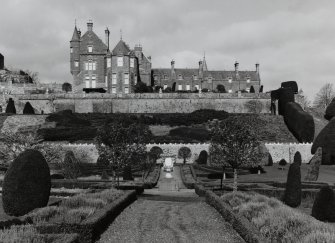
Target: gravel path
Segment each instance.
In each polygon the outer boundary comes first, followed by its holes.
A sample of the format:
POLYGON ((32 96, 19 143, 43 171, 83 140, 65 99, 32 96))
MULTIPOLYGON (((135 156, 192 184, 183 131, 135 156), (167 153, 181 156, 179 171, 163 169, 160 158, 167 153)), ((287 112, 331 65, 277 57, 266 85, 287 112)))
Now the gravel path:
POLYGON ((240 242, 244 242, 242 238, 234 231, 230 224, 226 223, 218 212, 204 202, 198 201, 188 202, 156 201, 143 199, 139 199, 122 212, 102 235, 99 242, 163 242, 217 242, 225 242, 229 243, 240 242))

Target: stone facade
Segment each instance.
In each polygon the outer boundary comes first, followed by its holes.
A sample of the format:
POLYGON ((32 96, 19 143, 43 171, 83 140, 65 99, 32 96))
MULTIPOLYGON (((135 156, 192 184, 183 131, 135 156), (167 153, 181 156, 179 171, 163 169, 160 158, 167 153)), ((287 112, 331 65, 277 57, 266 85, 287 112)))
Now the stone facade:
POLYGON ((0 70, 3 70, 4 68, 4 57, 0 52, 0 70))
POLYGON ((265 145, 272 157, 274 163, 278 163, 281 159, 285 159, 288 163, 293 163, 294 155, 298 150, 301 154, 302 158, 302 163, 308 163, 311 159, 313 156, 311 152, 312 143, 265 143, 265 145))
POLYGON ((93 24, 90 20, 87 24, 87 30, 85 34, 81 36, 81 32, 75 26, 72 38, 70 42, 70 70, 73 77, 73 92, 82 92, 83 88, 103 88, 110 93, 133 93, 133 86, 139 81, 141 81, 143 75, 143 81, 146 82, 148 78, 148 74, 151 70, 151 63, 144 55, 141 48, 135 46, 135 50, 131 50, 127 44, 121 39, 111 52, 109 48, 109 30, 105 29, 105 43, 93 32, 93 24))
POLYGON ((175 68, 175 61, 171 61, 171 68, 166 68, 152 69, 152 82, 154 85, 161 86, 163 90, 169 87, 174 91, 193 91, 206 88, 210 91, 217 91, 218 85, 223 85, 227 93, 233 93, 244 90, 250 92, 252 85, 256 93, 258 93, 260 88, 261 82, 259 70, 259 65, 257 62, 255 71, 239 71, 239 63, 235 62, 235 70, 231 71, 212 71, 207 69, 206 61, 204 56, 203 61, 199 62, 199 68, 175 68))

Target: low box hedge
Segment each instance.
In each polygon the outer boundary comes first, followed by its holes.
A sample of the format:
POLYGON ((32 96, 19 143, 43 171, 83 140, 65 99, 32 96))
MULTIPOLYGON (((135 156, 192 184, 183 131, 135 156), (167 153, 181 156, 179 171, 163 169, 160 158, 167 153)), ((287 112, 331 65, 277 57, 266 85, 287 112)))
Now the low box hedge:
POLYGON ((187 165, 183 165, 180 167, 181 177, 182 181, 185 186, 189 189, 194 189, 194 185, 196 184, 196 180, 194 178, 192 174, 191 168, 190 167, 192 166, 187 165))
POLYGON ((157 184, 160 176, 161 166, 162 165, 156 165, 154 169, 154 170, 147 174, 146 179, 145 177, 144 187, 145 189, 149 189, 154 188, 157 184))
POLYGON ((206 202, 217 210, 223 217, 226 221, 230 223, 240 236, 247 242, 251 243, 266 242, 263 238, 259 233, 258 229, 249 221, 244 217, 236 214, 233 212, 231 206, 222 201, 216 194, 211 191, 207 191, 205 192, 206 202))
POLYGON ((79 242, 83 243, 87 243, 94 242, 100 235, 117 216, 129 205, 137 199, 136 191, 132 190, 133 191, 127 191, 122 195, 114 201, 103 208, 97 211, 79 224, 50 224, 46 223, 42 225, 37 225, 35 226, 40 233, 46 234, 73 233, 79 233, 79 242))

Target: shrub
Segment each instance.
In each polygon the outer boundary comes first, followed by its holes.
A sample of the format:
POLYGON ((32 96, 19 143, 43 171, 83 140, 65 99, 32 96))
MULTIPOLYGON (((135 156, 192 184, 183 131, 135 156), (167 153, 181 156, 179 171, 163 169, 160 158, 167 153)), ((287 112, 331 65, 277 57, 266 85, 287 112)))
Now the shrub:
POLYGON ((110 177, 109 176, 106 169, 105 168, 102 172, 101 177, 102 180, 109 180, 110 177))
POLYGON ((51 242, 50 240, 49 242, 47 235, 39 234, 39 232, 31 225, 16 225, 6 229, 0 230, 0 242, 14 243, 29 243, 27 242, 40 243, 51 242))
POLYGON ((251 86, 250 89, 250 93, 255 93, 255 91, 254 86, 251 86))
POLYGON ((218 92, 221 93, 226 93, 227 92, 224 85, 220 84, 218 84, 217 87, 218 92))
POLYGON ((64 174, 65 178, 70 179, 75 179, 79 177, 81 173, 80 167, 80 163, 75 157, 73 152, 71 151, 67 151, 65 154, 64 160, 62 164, 60 166, 64 174))
POLYGON ((297 151, 294 156, 294 163, 297 163, 300 167, 302 163, 301 153, 298 151, 297 151))
POLYGON ((279 165, 282 166, 286 166, 287 163, 285 159, 282 159, 279 161, 279 165))
POLYGON ((205 88, 204 87, 201 91, 206 93, 209 92, 209 89, 205 88))
POLYGON ((285 109, 284 120, 288 128, 291 132, 297 139, 300 142, 313 142, 314 138, 315 128, 314 120, 313 116, 303 110, 300 105, 294 102, 288 102, 285 107, 285 109))
POLYGON ((58 112, 50 114, 46 119, 46 121, 51 122, 56 122, 57 124, 57 126, 76 127, 81 126, 89 126, 91 125, 90 121, 79 118, 77 115, 72 112, 72 110, 63 110, 58 112))
POLYGON ((333 98, 330 104, 327 106, 324 117, 326 118, 324 119, 331 120, 334 116, 335 118, 335 98, 333 98))
POLYGON ((248 101, 245 105, 249 112, 252 113, 261 113, 263 108, 263 105, 261 101, 257 100, 252 100, 248 101))
POLYGON ((319 170, 322 160, 322 149, 323 148, 319 147, 316 152, 312 158, 309 163, 309 166, 307 174, 305 178, 306 181, 317 181, 319 174, 319 170))
POLYGON ((294 102, 294 92, 289 88, 280 88, 279 91, 278 109, 278 114, 283 116, 285 115, 285 111, 286 105, 288 102, 294 102))
POLYGON ((191 152, 190 148, 186 147, 181 147, 178 152, 178 158, 182 158, 183 160, 184 165, 186 163, 186 159, 190 158, 191 156, 191 152))
POLYGON ((131 167, 132 166, 128 165, 124 167, 123 170, 123 175, 122 173, 123 180, 134 180, 134 179, 132 175, 131 167))
POLYGON ((270 153, 268 153, 268 162, 267 166, 273 166, 273 161, 272 157, 270 153))
POLYGON ((307 243, 324 242, 326 243, 335 242, 335 232, 329 231, 329 230, 327 231, 323 229, 322 230, 314 231, 308 234, 304 237, 302 242, 307 243))
POLYGON ((234 211, 236 211, 241 215, 245 217, 250 221, 254 218, 259 216, 259 214, 264 213, 262 212, 269 208, 269 205, 265 202, 259 202, 249 201, 251 202, 241 204, 240 206, 234 208, 234 211))
POLYGON ((266 173, 262 166, 258 165, 260 166, 254 167, 249 168, 249 172, 252 174, 258 174, 258 172, 259 170, 261 174, 266 173))
POLYGON ((202 150, 199 155, 198 159, 195 161, 199 164, 207 164, 208 155, 207 151, 203 150, 202 150))
POLYGON ((296 82, 297 81, 285 81, 287 82, 282 82, 281 84, 281 88, 290 88, 294 93, 295 94, 299 93, 298 92, 298 86, 296 82))
POLYGON ((259 93, 263 93, 263 85, 261 85, 259 91, 259 93))
POLYGON ((72 85, 69 83, 66 82, 62 84, 62 91, 65 91, 66 93, 72 91, 72 85))
POLYGON ((99 156, 97 160, 97 166, 102 166, 100 167, 106 168, 108 167, 110 163, 106 157, 102 154, 100 155, 99 156))
POLYGON ((174 137, 187 138, 193 139, 198 141, 203 142, 208 141, 210 138, 209 131, 204 128, 183 127, 182 127, 177 127, 179 128, 172 129, 169 131, 169 135, 174 137))
POLYGON ((328 185, 323 187, 322 187, 319 192, 318 192, 312 208, 312 216, 321 221, 335 222, 335 210, 334 212, 335 204, 335 196, 333 191, 328 185))
POLYGON ((290 165, 287 178, 286 187, 284 195, 283 200, 285 204, 291 207, 298 207, 301 203, 301 193, 302 195, 301 188, 301 173, 300 166, 298 163, 294 163, 290 165))
POLYGON ((20 216, 25 214, 36 208, 43 207, 47 205, 49 198, 51 185, 50 172, 48 165, 41 153, 35 150, 26 150, 17 157, 10 166, 5 176, 3 184, 3 198, 2 196, 4 212, 9 215, 20 216))
POLYGON ((7 104, 5 112, 7 113, 11 113, 16 114, 16 110, 15 106, 14 101, 12 98, 9 98, 8 104, 7 104))
POLYGON ((35 114, 35 113, 34 109, 30 103, 31 102, 26 102, 26 103, 23 110, 23 114, 35 114))

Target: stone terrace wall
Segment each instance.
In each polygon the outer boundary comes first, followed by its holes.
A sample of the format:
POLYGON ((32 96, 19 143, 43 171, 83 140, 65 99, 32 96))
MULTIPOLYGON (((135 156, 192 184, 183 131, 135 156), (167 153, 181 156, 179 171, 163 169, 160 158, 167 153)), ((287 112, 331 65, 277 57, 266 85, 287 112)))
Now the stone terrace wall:
POLYGON ((164 93, 160 94, 156 93, 146 93, 142 94, 55 94, 33 95, 7 95, 6 100, 10 97, 14 99, 17 111, 20 115, 26 102, 29 101, 34 108, 37 114, 43 112, 46 114, 65 109, 70 109, 74 112, 83 113, 93 113, 91 112, 105 113, 189 113, 196 110, 203 109, 207 109, 224 110, 231 113, 247 113, 252 112, 246 104, 250 101, 256 101, 262 104, 260 113, 270 113, 270 96, 267 94, 253 94, 249 93, 237 94, 215 93, 204 93, 200 94, 192 93, 164 93))
POLYGON ((273 162, 276 163, 283 159, 292 164, 294 159, 294 155, 298 150, 301 154, 303 163, 308 163, 313 156, 311 152, 312 143, 289 143, 285 144, 281 143, 266 143, 265 145, 271 155, 273 159, 273 162))

